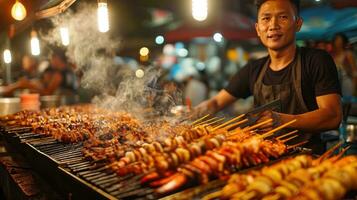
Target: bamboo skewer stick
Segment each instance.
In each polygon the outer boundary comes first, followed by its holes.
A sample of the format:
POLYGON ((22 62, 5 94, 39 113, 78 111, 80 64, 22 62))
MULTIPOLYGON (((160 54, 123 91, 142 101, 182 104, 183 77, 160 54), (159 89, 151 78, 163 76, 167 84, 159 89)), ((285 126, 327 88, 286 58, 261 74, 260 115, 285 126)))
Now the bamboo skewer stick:
POLYGON ((248 131, 256 129, 258 127, 268 123, 272 122, 272 119, 268 119, 264 121, 254 125, 250 127, 245 128, 244 130, 248 131))
POLYGON ((239 121, 226 127, 223 128, 227 130, 228 130, 234 127, 242 124, 248 122, 248 119, 244 119, 244 120, 239 121))
POLYGON ((334 151, 342 145, 342 142, 340 142, 338 143, 328 150, 317 159, 316 162, 319 163, 321 162, 331 155, 333 152, 334 151))
MULTIPOLYGON (((212 125, 225 119, 224 116, 223 118, 219 118, 216 120, 207 124, 203 124, 203 126, 206 126, 204 127, 212 125)), ((211 130, 210 129, 210 131, 211 131, 211 130)))
POLYGON ((245 116, 245 114, 241 114, 243 115, 240 115, 222 124, 213 128, 212 131, 214 131, 227 125, 235 121, 240 119, 245 116))
POLYGON ((207 200, 216 199, 221 196, 222 196, 222 190, 221 190, 214 192, 207 195, 202 198, 202 200, 207 200))
POLYGON ((295 131, 292 131, 288 133, 282 135, 278 137, 275 138, 279 140, 285 137, 289 136, 298 132, 298 130, 293 130, 295 131))
POLYGON ((195 127, 199 126, 212 121, 217 119, 217 117, 213 117, 213 118, 208 119, 199 123, 195 125, 195 127))
POLYGON ((191 123, 191 125, 194 125, 199 122, 203 120, 209 116, 211 114, 208 114, 198 119, 191 123))
POLYGON ((303 141, 293 145, 287 147, 287 149, 291 149, 302 145, 308 143, 308 141, 306 140, 304 141, 303 141))
POLYGON ((277 131, 282 129, 290 125, 291 125, 291 124, 296 122, 296 119, 292 120, 291 121, 284 124, 274 129, 267 132, 260 136, 263 138, 264 138, 268 137, 272 135, 277 131))
POLYGON ((341 156, 349 149, 352 147, 350 145, 344 148, 343 149, 341 152, 342 153, 341 156))
POLYGON ((295 135, 293 136, 283 140, 281 140, 281 142, 286 143, 286 142, 295 138, 299 136, 300 135, 295 135))
POLYGON ((343 157, 343 154, 352 146, 348 146, 344 148, 340 151, 342 152, 340 152, 335 156, 332 157, 328 160, 331 160, 333 162, 337 161, 342 155, 343 157))

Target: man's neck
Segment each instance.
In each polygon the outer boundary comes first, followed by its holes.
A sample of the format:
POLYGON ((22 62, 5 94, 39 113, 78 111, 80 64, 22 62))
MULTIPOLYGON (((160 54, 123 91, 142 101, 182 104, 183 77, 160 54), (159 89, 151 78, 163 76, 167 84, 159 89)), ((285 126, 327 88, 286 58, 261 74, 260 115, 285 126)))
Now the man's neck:
POLYGON ((277 71, 281 70, 286 67, 293 61, 295 56, 296 48, 295 44, 293 45, 291 45, 281 50, 276 51, 270 49, 268 50, 269 54, 271 60, 270 67, 273 71, 277 71))

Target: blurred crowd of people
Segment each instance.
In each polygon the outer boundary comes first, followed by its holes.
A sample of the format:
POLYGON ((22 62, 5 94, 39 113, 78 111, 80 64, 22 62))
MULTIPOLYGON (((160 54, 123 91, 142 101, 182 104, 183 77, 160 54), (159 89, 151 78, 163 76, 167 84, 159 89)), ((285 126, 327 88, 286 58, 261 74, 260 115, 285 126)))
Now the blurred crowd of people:
MULTIPOLYGON (((38 93, 41 95, 65 95, 70 96, 78 93, 79 85, 79 76, 74 73, 75 64, 69 62, 63 50, 54 48, 48 59, 41 60, 37 57, 26 54, 22 56, 22 60, 21 71, 16 81, 3 87, 2 92, 2 96, 17 96, 22 92, 38 93)), ((356 59, 352 47, 347 38, 344 34, 340 33, 335 35, 331 41, 306 41, 305 46, 312 48, 322 49, 331 54, 334 59, 339 75, 343 96, 357 96, 357 70, 356 59)), ((182 97, 180 101, 183 104, 188 104, 193 107, 212 96, 212 90, 217 90, 217 88, 212 88, 209 77, 204 71, 197 70, 192 62, 191 70, 182 77, 182 80, 178 81, 173 78, 166 78, 167 82, 171 81, 177 84, 175 91, 182 97)), ((171 97, 161 101, 172 102, 171 97)), ((211 76, 217 76, 220 68, 211 76)), ((162 87, 166 91, 172 91, 169 89, 162 87)), ((168 95, 173 97, 173 94, 168 95)), ((175 98, 176 100, 180 98, 175 98)))
POLYGON ((338 33, 333 37, 331 41, 311 41, 307 42, 307 46, 311 48, 315 48, 324 50, 331 54, 333 58, 337 68, 343 96, 348 97, 357 95, 357 71, 356 58, 354 54, 352 45, 351 45, 347 36, 342 33, 338 33))
POLYGON ((7 85, 3 87, 2 91, 2 95, 9 97, 13 96, 17 96, 22 93, 38 93, 41 95, 68 95, 68 96, 76 94, 79 84, 78 79, 74 71, 74 65, 68 61, 64 51, 59 49, 53 49, 48 59, 40 60, 36 57, 28 54, 23 55, 22 58, 21 70, 19 76, 16 81, 7 85))

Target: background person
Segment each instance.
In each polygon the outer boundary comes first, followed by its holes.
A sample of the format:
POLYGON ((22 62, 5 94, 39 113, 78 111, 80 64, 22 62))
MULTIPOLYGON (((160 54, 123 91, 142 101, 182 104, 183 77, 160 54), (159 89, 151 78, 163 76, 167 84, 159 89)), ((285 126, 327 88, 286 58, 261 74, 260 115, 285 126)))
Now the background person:
POLYGON ((333 50, 332 55, 336 64, 337 69, 341 86, 342 94, 344 96, 353 96, 355 93, 357 82, 357 67, 355 57, 352 51, 348 49, 349 41, 348 43, 348 39, 343 33, 339 33, 334 36, 334 37, 332 41, 333 45, 333 50))
POLYGON ((27 89, 31 91, 36 90, 40 87, 40 76, 41 76, 38 70, 38 60, 36 57, 26 54, 22 57, 22 65, 21 67, 22 69, 20 77, 17 81, 5 87, 4 88, 3 94, 6 96, 13 96, 16 90, 25 89, 27 89))

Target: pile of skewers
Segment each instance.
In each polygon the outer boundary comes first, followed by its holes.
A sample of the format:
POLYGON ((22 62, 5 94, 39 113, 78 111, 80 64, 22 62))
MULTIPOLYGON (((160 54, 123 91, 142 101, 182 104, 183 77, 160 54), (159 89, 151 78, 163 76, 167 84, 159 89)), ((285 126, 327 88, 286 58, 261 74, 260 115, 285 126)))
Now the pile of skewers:
POLYGON ((336 200, 341 199, 345 196, 346 192, 357 189, 357 156, 351 156, 340 158, 347 149, 346 148, 338 155, 327 158, 337 146, 317 159, 313 159, 310 155, 303 155, 287 159, 270 166, 265 167, 259 170, 243 174, 235 174, 231 176, 226 186, 221 190, 207 195, 202 199, 228 199, 251 200, 257 199, 268 200, 282 200, 287 199, 298 200, 317 200, 321 199, 328 200, 336 200))
POLYGON ((274 134, 294 122, 294 120, 262 134, 257 133, 260 127, 272 122, 272 118, 250 126, 241 127, 248 121, 244 114, 224 122, 224 118, 205 116, 189 124, 173 124, 163 121, 152 124, 146 124, 126 113, 109 112, 92 106, 70 106, 43 110, 35 112, 23 112, 0 119, 6 125, 17 125, 30 126, 35 133, 49 135, 63 142, 76 142, 85 140, 82 152, 85 157, 93 162, 93 169, 100 171, 113 171, 122 176, 130 174, 147 174, 141 179, 142 184, 156 188, 157 194, 166 194, 182 188, 189 182, 205 184, 211 179, 230 174, 238 170, 266 163, 281 156, 291 148, 304 144, 304 142, 287 147, 286 142, 298 136, 297 131, 293 131, 274 138, 274 134), (165 137, 160 137, 164 133, 165 137))
MULTIPOLYGON (((92 137, 84 142, 84 147, 82 151, 84 156, 89 159, 95 162, 104 161, 106 160, 112 162, 118 160, 125 155, 126 151, 129 151, 135 148, 142 147, 146 147, 148 150, 164 148, 162 144, 166 143, 170 147, 181 144, 185 137, 188 140, 199 137, 196 132, 192 131, 191 127, 183 124, 172 126, 169 122, 165 121, 161 121, 155 124, 140 123, 140 127, 141 133, 139 135, 145 137, 131 137, 139 131, 131 131, 129 127, 126 130, 113 133, 103 135, 103 134, 98 137, 92 137)), ((131 153, 137 153, 136 151, 131 153)))
POLYGON ((56 108, 51 108, 38 111, 31 111, 25 110, 12 115, 5 116, 0 118, 2 124, 8 127, 27 127, 31 128, 32 132, 47 136, 51 136, 59 141, 67 143, 74 143, 86 140, 93 137, 99 137, 102 135, 113 135, 127 133, 124 137, 137 138, 142 139, 144 133, 141 129, 139 121, 131 116, 127 113, 117 112, 109 112, 106 110, 100 109, 90 105, 82 105, 80 106, 67 106, 56 108))
POLYGON ((261 135, 257 134, 253 131, 263 125, 272 121, 270 119, 252 126, 241 129, 238 125, 246 122, 246 119, 239 120, 245 115, 241 115, 222 124, 218 124, 205 121, 198 123, 197 121, 192 124, 193 129, 196 133, 197 138, 189 140, 179 136, 171 139, 167 139, 165 143, 150 143, 126 152, 123 157, 116 161, 104 166, 101 170, 109 169, 116 172, 121 175, 125 175, 133 173, 138 174, 150 172, 142 178, 141 182, 153 187, 157 187, 156 192, 160 194, 165 194, 176 190, 182 187, 189 182, 196 181, 200 183, 207 183, 209 179, 228 174, 234 171, 268 162, 273 158, 277 158, 286 153, 289 148, 293 148, 304 143, 295 144, 295 146, 287 147, 286 142, 296 137, 296 135, 286 138, 291 135, 296 133, 296 131, 291 132, 271 140, 264 139, 269 137, 295 121, 292 121, 261 135))

